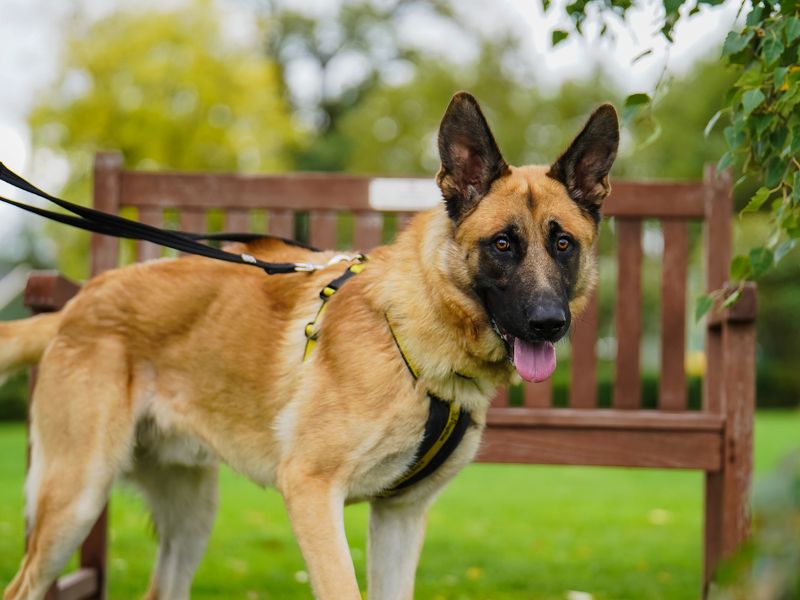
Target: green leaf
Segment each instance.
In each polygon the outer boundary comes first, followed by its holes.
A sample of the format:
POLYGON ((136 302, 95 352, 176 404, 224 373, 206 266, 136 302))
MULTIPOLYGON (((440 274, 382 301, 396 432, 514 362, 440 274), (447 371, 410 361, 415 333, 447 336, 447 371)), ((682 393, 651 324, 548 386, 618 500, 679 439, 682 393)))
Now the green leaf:
POLYGON ((762 6, 755 6, 748 15, 746 19, 746 26, 753 26, 757 25, 761 22, 763 10, 762 6))
POLYGON ((792 187, 792 200, 794 205, 800 205, 800 171, 796 171, 793 176, 792 187))
POLYGON ((764 74, 759 64, 756 63, 745 71, 734 84, 735 86, 740 87, 747 88, 760 87, 764 79, 764 74))
POLYGON ((649 103, 651 100, 649 95, 645 93, 637 93, 630 95, 626 98, 624 106, 626 107, 643 105, 649 103))
POLYGON ((721 116, 726 109, 721 109, 716 112, 710 119, 705 127, 704 132, 704 137, 708 138, 715 125, 718 121, 721 116))
POLYGON ((759 89, 754 89, 746 91, 742 98, 742 102, 744 110, 743 116, 746 118, 757 108, 763 103, 766 98, 763 92, 759 89))
POLYGON ((557 29, 552 32, 552 46, 555 47, 560 43, 568 38, 569 34, 567 31, 557 29))
POLYGON ((775 90, 779 90, 784 84, 788 70, 788 67, 779 67, 775 69, 773 76, 773 86, 775 90))
POLYGON ((730 267, 730 278, 735 281, 739 281, 747 278, 751 270, 750 260, 748 256, 738 255, 732 261, 730 267))
POLYGON ((650 48, 642 52, 634 58, 631 62, 631 64, 635 64, 639 61, 647 56, 652 54, 654 49, 650 48))
POLYGON ((751 120, 755 127, 756 134, 759 136, 763 135, 766 130, 771 124, 774 120, 774 115, 767 113, 763 113, 751 117, 751 120))
POLYGON ((720 159, 715 170, 722 171, 734 164, 735 160, 735 156, 733 152, 727 151, 723 155, 720 159))
POLYGON ((784 50, 783 42, 776 36, 771 36, 764 41, 762 51, 766 66, 769 67, 773 65, 780 57, 784 50))
POLYGON ((649 136, 638 146, 639 150, 643 149, 649 146, 655 142, 660 138, 662 132, 662 128, 660 122, 656 119, 650 119, 653 126, 653 129, 649 136))
POLYGON ((695 304, 695 312, 694 310, 695 321, 699 321, 703 316, 709 312, 713 305, 714 301, 711 295, 705 294, 707 295, 702 295, 697 298, 695 304))
POLYGON ((551 3, 551 0, 542 0, 542 4, 543 12, 547 12, 551 3))
POLYGON ((766 248, 755 248, 750 251, 749 256, 753 277, 757 279, 769 271, 773 264, 774 258, 773 252, 766 248))
POLYGON ((645 107, 652 101, 649 95, 644 93, 635 93, 627 97, 624 104, 623 113, 623 118, 625 121, 629 121, 633 118, 645 107))
POLYGON ((774 188, 781 181, 786 170, 786 163, 777 156, 773 155, 768 161, 766 165, 766 169, 764 183, 767 187, 774 188))
POLYGON ((797 243, 797 239, 791 239, 783 242, 776 250, 774 256, 775 263, 776 265, 788 254, 796 247, 797 243))
POLYGON ((728 308, 735 304, 740 298, 742 294, 742 289, 736 289, 733 293, 726 297, 721 306, 723 308, 728 308))
POLYGON ((752 212, 757 212, 766 201, 771 194, 771 190, 765 187, 760 187, 749 201, 747 205, 741 210, 741 214, 752 212))
POLYGON ((784 26, 784 33, 787 44, 792 44, 792 42, 800 36, 800 18, 793 16, 786 19, 784 26))
POLYGON ((740 120, 733 125, 727 127, 722 131, 729 148, 735 149, 742 145, 745 139, 745 135, 741 130, 742 121, 740 120))
POLYGON ((723 45, 722 56, 729 56, 737 53, 744 49, 755 33, 751 30, 750 30, 742 34, 735 32, 729 32, 723 45))

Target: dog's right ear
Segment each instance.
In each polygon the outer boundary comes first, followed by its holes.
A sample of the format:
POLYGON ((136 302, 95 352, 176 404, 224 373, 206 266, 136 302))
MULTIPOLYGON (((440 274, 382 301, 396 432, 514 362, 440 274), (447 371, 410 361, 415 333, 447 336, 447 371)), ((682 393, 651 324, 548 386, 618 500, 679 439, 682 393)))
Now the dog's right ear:
POLYGON ((460 92, 454 95, 446 110, 439 129, 438 144, 441 166, 436 178, 443 195, 448 213, 453 220, 458 222, 469 213, 488 192, 492 182, 508 171, 508 165, 502 157, 489 127, 475 98, 467 92, 460 92))

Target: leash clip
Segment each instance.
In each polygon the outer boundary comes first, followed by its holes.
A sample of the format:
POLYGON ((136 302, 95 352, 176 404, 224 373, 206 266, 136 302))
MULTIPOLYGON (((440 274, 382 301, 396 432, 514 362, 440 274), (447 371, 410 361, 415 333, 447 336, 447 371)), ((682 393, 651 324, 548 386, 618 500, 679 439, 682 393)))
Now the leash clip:
POLYGON ((338 254, 334 256, 324 264, 302 263, 295 263, 294 268, 295 272, 312 272, 326 268, 329 266, 342 262, 347 262, 355 260, 362 262, 365 258, 363 254, 352 255, 344 254, 338 254))

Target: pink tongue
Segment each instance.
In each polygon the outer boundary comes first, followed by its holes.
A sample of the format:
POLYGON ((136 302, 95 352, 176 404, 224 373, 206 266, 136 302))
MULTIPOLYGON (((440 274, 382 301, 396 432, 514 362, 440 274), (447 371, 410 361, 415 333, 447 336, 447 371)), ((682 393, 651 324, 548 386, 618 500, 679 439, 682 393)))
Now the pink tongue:
POLYGON ((554 372, 556 365, 556 355, 554 345, 549 342, 539 342, 532 345, 515 337, 514 342, 514 365, 521 377, 527 381, 541 382, 547 379, 554 372))

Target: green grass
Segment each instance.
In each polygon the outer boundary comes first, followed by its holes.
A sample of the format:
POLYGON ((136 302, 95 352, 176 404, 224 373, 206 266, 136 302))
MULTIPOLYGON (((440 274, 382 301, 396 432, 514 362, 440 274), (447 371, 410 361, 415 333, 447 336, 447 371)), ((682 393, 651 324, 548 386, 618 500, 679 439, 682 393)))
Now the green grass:
MULTIPOLYGON (((696 599, 700 587, 701 545, 702 475, 696 472, 595 468, 473 465, 466 469, 438 500, 431 511, 426 542, 418 572, 417 599, 565 599, 569 590, 589 591, 596 600, 696 599)), ((207 554, 196 577, 192 595, 194 599, 247 598, 311 598, 303 564, 277 492, 260 489, 227 470, 222 473, 221 508, 207 554)), ((156 546, 142 503, 131 489, 120 486, 113 495, 110 561, 110 599, 139 598, 145 589, 156 546)), ((25 444, 23 425, 1 425, 0 430, 0 587, 9 581, 20 558, 22 545, 22 490, 25 444)), ((800 411, 759 413, 756 424, 756 475, 770 469, 799 441, 800 411)), ((362 505, 346 509, 347 530, 360 581, 364 583, 367 507, 362 505)))

